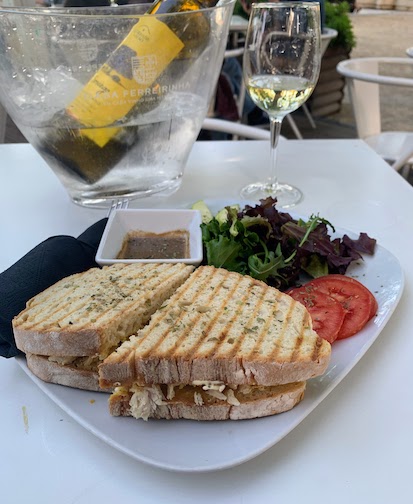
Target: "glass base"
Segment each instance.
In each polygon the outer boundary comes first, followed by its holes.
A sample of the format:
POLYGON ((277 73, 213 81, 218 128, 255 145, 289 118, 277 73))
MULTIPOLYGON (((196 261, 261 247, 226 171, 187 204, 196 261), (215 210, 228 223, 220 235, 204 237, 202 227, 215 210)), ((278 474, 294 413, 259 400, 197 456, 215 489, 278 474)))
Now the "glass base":
POLYGON ((297 204, 302 200, 303 196, 302 192, 297 188, 291 185, 278 183, 274 184, 256 182, 245 187, 241 191, 242 198, 256 201, 270 197, 277 198, 277 208, 288 208, 297 204))
POLYGON ((105 190, 99 188, 95 191, 88 191, 74 190, 70 191, 71 198, 74 203, 83 207, 108 209, 112 206, 114 202, 125 200, 131 201, 152 196, 153 197, 167 197, 174 193, 180 188, 182 181, 181 174, 179 177, 160 183, 151 185, 142 183, 140 189, 115 189, 108 188, 105 190))

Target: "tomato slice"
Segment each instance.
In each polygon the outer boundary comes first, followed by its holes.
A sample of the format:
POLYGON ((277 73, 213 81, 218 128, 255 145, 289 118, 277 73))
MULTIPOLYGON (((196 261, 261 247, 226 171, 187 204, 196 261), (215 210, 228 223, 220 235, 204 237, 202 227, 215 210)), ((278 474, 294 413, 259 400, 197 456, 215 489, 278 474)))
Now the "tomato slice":
POLYGON ((307 289, 306 285, 302 287, 290 289, 286 292, 297 301, 301 302, 307 309, 311 316, 313 324, 313 328, 318 334, 322 338, 332 343, 336 340, 346 315, 346 312, 340 303, 330 296, 315 289, 307 289))
POLYGON ((332 274, 328 277, 339 279, 339 281, 348 281, 357 284, 367 290, 372 299, 372 305, 368 320, 369 320, 375 316, 377 312, 378 308, 378 303, 375 297, 370 290, 357 280, 351 277, 343 275, 336 274, 332 274))
POLYGON ((312 280, 305 285, 306 289, 315 290, 331 296, 341 304, 346 313, 344 320, 339 332, 337 339, 343 339, 353 335, 360 331, 375 313, 377 309, 377 302, 372 294, 365 286, 355 279, 341 275, 336 274, 332 274, 312 280))

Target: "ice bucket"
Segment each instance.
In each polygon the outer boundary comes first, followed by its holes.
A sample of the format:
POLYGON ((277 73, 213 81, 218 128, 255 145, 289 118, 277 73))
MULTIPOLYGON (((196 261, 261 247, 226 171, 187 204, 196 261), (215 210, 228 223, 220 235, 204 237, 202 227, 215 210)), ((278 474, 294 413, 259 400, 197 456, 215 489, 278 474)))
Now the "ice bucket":
POLYGON ((63 185, 74 202, 85 206, 107 206, 114 200, 122 198, 136 198, 159 193, 169 194, 179 188, 188 156, 197 137, 211 101, 222 63, 234 0, 220 0, 218 7, 165 14, 146 14, 149 4, 88 8, 0 8, 0 102, 27 139, 45 160, 63 185))

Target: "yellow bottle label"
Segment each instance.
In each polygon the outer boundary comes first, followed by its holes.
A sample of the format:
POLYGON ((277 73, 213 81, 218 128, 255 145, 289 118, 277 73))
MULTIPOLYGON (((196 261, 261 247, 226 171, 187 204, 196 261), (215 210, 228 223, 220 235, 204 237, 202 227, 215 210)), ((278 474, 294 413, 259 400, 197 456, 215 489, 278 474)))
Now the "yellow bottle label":
POLYGON ((107 144, 116 134, 120 130, 116 126, 108 127, 128 114, 138 101, 152 91, 150 87, 170 63, 178 54, 184 46, 182 42, 170 29, 166 24, 151 16, 143 16, 134 26, 106 63, 100 68, 71 103, 67 106, 67 112, 86 127, 80 132, 101 147, 107 144))

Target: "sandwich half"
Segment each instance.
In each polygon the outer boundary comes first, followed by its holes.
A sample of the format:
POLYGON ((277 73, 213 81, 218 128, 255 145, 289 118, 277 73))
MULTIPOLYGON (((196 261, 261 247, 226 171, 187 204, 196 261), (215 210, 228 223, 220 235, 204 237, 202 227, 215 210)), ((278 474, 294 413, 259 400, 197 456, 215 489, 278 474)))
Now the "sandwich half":
POLYGON ((102 268, 93 268, 85 272, 73 275, 63 279, 28 301, 26 308, 13 319, 13 329, 17 347, 25 353, 28 366, 35 375, 45 381, 90 390, 100 390, 97 370, 98 366, 115 348, 147 323, 152 315, 192 273, 194 267, 183 264, 142 264, 118 264, 102 268))
POLYGON ((203 266, 198 268, 162 306, 153 314, 149 323, 121 345, 99 365, 100 387, 115 389, 109 400, 109 409, 112 415, 131 416, 138 418, 182 418, 206 420, 253 418, 270 415, 291 409, 303 398, 306 380, 324 373, 330 360, 331 345, 319 337, 312 328, 311 318, 305 307, 280 291, 250 277, 209 266, 203 266))

